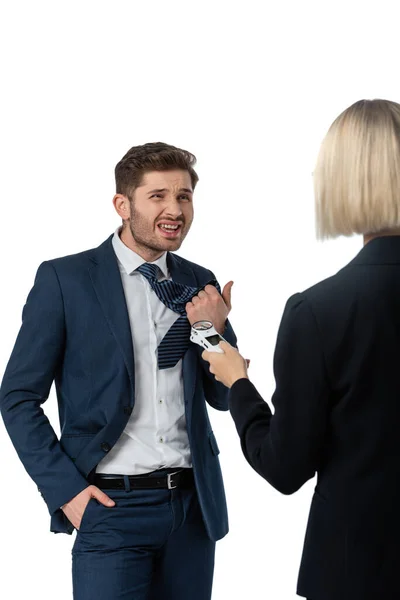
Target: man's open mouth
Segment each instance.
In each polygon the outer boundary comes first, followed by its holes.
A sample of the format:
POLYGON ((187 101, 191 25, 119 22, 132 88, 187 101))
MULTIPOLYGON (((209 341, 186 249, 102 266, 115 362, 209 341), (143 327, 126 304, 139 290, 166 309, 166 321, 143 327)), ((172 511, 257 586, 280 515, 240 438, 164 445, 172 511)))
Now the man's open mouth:
POLYGON ((182 229, 182 223, 172 223, 162 222, 157 225, 164 237, 168 237, 170 238, 177 237, 180 233, 181 227, 182 229))
POLYGON ((161 229, 170 230, 176 231, 182 225, 175 225, 159 224, 159 226, 161 229))

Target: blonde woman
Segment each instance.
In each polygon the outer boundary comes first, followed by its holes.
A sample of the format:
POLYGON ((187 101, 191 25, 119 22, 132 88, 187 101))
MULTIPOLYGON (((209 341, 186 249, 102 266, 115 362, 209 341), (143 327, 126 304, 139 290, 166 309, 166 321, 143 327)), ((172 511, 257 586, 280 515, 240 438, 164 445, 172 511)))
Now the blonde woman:
POLYGON ((248 379, 245 361, 233 347, 224 343, 225 354, 203 353, 216 378, 230 388, 230 409, 239 434, 244 455, 252 467, 273 486, 284 494, 292 494, 317 473, 318 477, 309 517, 297 589, 298 595, 314 600, 398 600, 400 596, 400 218, 400 104, 383 100, 362 100, 349 107, 334 121, 322 144, 314 174, 317 230, 320 238, 331 238, 341 235, 362 234, 365 246, 354 259, 334 276, 289 299, 285 308, 278 335, 274 360, 276 387, 272 400, 274 415, 248 379))

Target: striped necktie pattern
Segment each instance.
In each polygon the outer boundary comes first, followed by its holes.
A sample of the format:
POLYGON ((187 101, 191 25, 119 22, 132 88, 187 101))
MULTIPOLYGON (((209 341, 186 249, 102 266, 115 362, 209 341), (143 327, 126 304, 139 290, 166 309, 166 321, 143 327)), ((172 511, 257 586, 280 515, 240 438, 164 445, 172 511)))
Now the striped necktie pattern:
MULTIPOLYGON (((174 323, 163 338, 158 348, 158 365, 159 369, 165 369, 174 367, 183 356, 189 347, 191 326, 187 318, 185 307, 188 302, 204 287, 200 288, 188 286, 171 280, 158 280, 161 271, 157 265, 150 263, 145 263, 136 270, 140 273, 147 279, 151 287, 161 302, 171 310, 181 315, 174 323)), ((218 284, 214 279, 205 285, 212 284, 221 292, 218 284)))

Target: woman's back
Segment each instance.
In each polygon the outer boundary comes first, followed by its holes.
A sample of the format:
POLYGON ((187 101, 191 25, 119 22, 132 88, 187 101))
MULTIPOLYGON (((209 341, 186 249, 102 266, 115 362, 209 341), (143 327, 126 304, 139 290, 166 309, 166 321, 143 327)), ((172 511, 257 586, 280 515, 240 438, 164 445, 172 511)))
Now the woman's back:
POLYGON ((303 294, 308 300, 318 327, 330 391, 330 397, 324 446, 321 452, 316 490, 311 510, 306 543, 299 580, 299 590, 305 587, 309 596, 320 597, 322 584, 325 598, 351 597, 354 592, 365 600, 381 598, 400 598, 400 591, 395 586, 400 568, 400 261, 400 236, 389 236, 371 240, 350 264, 333 277, 318 284, 303 294))
POLYGON ((332 124, 322 143, 314 173, 314 184, 317 232, 320 239, 358 234, 364 237, 364 248, 353 261, 336 275, 288 299, 278 333, 274 356, 275 391, 272 397, 274 414, 249 380, 244 360, 235 350, 224 346, 225 353, 207 357, 215 376, 230 387, 230 410, 240 437, 243 453, 253 468, 274 487, 285 494, 292 494, 317 473, 318 479, 311 506, 298 584, 298 594, 312 600, 400 600, 400 332, 400 104, 384 100, 361 100, 344 110, 332 124))

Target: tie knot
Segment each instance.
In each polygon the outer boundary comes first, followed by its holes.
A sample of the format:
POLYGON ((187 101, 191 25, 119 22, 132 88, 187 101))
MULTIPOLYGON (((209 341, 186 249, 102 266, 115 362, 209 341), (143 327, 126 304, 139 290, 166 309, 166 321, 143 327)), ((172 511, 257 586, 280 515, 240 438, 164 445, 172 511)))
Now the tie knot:
POLYGON ((157 265, 150 263, 145 263, 136 269, 139 272, 149 280, 157 281, 159 273, 160 273, 160 269, 157 265))

